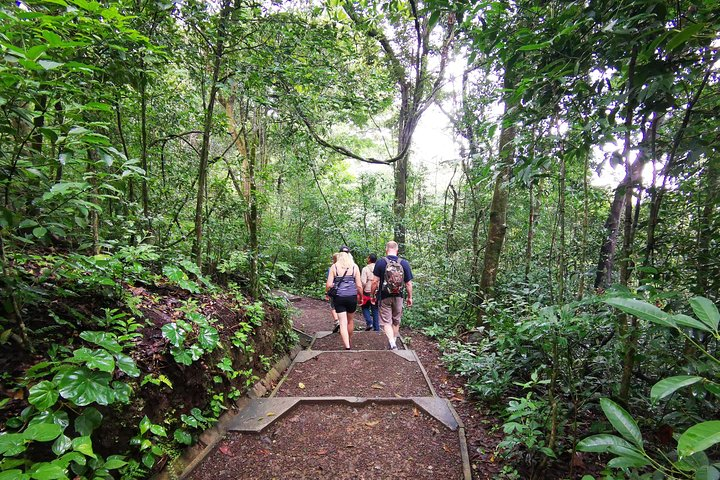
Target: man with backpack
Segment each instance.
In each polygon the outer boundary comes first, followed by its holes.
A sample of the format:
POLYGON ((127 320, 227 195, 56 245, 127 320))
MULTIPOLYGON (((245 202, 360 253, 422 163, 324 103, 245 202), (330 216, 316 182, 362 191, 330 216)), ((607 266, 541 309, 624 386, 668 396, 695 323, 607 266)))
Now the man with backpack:
POLYGON ((398 256, 398 245, 396 241, 391 241, 386 244, 386 256, 376 261, 373 273, 374 276, 371 291, 376 293, 379 307, 380 322, 387 337, 392 350, 397 349, 397 340, 403 308, 403 296, 407 290, 407 306, 411 307, 413 303, 412 292, 412 282, 413 276, 409 263, 398 256))

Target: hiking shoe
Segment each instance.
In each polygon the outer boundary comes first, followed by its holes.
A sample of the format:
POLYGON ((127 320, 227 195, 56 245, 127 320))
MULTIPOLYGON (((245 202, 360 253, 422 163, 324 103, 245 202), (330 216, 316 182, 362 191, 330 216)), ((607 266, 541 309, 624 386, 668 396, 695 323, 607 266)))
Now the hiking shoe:
POLYGON ((340 329, 340 326, 339 321, 337 324, 336 322, 332 331, 334 333, 338 333, 340 329))
POLYGON ((365 331, 369 331, 373 330, 373 327, 371 326, 367 326, 365 329, 365 331))
POLYGON ((392 346, 391 345, 390 350, 398 350, 397 344, 396 346, 392 346))

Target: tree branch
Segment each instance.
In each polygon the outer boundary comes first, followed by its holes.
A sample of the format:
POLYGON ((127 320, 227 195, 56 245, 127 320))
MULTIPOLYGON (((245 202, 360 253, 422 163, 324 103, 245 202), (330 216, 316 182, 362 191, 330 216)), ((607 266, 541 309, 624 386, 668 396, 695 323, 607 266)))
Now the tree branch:
POLYGON ((347 157, 352 158, 365 163, 390 165, 396 162, 405 156, 409 149, 409 143, 405 145, 402 151, 396 156, 387 160, 381 160, 369 157, 369 158, 364 157, 357 154, 344 147, 332 144, 323 139, 315 130, 310 122, 298 107, 294 105, 298 116, 305 125, 312 138, 320 145, 347 157))

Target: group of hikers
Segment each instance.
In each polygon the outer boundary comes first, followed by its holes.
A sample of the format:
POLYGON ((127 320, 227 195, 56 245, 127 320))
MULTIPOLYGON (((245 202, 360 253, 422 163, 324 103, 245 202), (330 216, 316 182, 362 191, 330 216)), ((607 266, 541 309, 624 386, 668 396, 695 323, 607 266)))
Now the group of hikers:
POLYGON ((360 304, 366 324, 366 331, 380 331, 380 326, 388 339, 390 349, 397 350, 397 341, 405 296, 408 308, 412 306, 412 272, 408 261, 398 256, 398 243, 392 240, 386 244, 384 257, 378 259, 375 254, 367 255, 366 265, 361 271, 355 262, 347 246, 342 246, 337 254, 333 254, 333 263, 328 270, 326 285, 326 298, 330 303, 332 315, 336 323, 334 332, 339 331, 345 349, 350 350, 352 334, 354 328, 353 315, 360 304))

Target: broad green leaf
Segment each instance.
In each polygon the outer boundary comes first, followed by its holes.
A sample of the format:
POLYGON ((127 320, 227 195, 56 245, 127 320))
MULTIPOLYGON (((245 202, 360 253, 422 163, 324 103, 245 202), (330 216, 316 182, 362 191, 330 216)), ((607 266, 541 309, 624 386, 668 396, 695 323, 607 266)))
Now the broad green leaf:
POLYGON ((130 356, 120 353, 115 355, 117 366, 119 369, 129 376, 134 378, 139 377, 141 373, 134 360, 130 356))
POLYGON ((55 424, 59 426, 64 430, 69 426, 70 422, 69 417, 66 411, 60 410, 55 412, 47 411, 43 411, 34 416, 29 422, 30 425, 38 423, 51 423, 55 424))
POLYGON ((173 437, 176 442, 186 445, 191 445, 192 443, 192 437, 189 433, 184 430, 180 429, 176 429, 174 433, 173 437))
POLYGON ((115 395, 115 400, 120 403, 126 404, 130 403, 130 399, 133 393, 131 386, 127 383, 119 381, 112 382, 113 391, 115 395))
POLYGON ((126 465, 127 465, 127 461, 125 461, 123 456, 119 455, 112 455, 107 458, 103 466, 106 470, 113 470, 118 469, 126 465))
POLYGON ((702 30, 705 26, 705 24, 700 22, 701 23, 693 23, 678 33, 668 42, 667 46, 667 50, 673 50, 687 41, 702 30))
POLYGON ((613 426, 624 438, 642 449, 643 441, 640 431, 635 421, 630 414, 617 404, 607 398, 603 398, 599 401, 606 416, 613 426))
POLYGON ((30 388, 29 393, 28 401, 39 410, 46 410, 53 406, 59 398, 59 394, 54 383, 47 381, 43 381, 30 388))
POLYGON ((547 47, 552 43, 548 41, 547 42, 543 42, 538 44, 532 44, 524 45, 518 48, 519 51, 529 51, 540 50, 547 47))
POLYGON ((50 480, 67 479, 66 469, 54 462, 45 462, 33 465, 35 471, 29 472, 32 479, 41 480, 50 480))
POLYGON ((59 456, 63 454, 71 448, 72 444, 71 440, 67 435, 62 435, 57 438, 53 444, 51 449, 55 455, 59 456))
POLYGON ((695 480, 720 480, 720 472, 715 466, 709 465, 704 465, 698 469, 695 473, 695 480))
POLYGON ((192 427, 198 427, 198 420, 194 417, 189 415, 183 414, 181 416, 181 420, 186 424, 192 427))
POLYGON ((111 380, 111 375, 105 372, 92 371, 84 367, 79 367, 75 368, 67 368, 62 370, 54 377, 54 381, 58 386, 61 396, 73 402, 79 406, 85 406, 91 403, 95 402, 101 405, 107 405, 113 402, 115 395, 109 384, 111 380))
POLYGON ((706 325, 702 322, 691 317, 687 315, 681 314, 677 314, 672 316, 672 320, 679 325, 684 326, 690 328, 694 328, 702 331, 711 332, 712 330, 706 325))
POLYGON ((703 385, 706 390, 714 395, 719 398, 720 398, 720 385, 716 384, 717 383, 708 382, 703 385))
POLYGON ((171 352, 176 362, 185 365, 191 365, 193 362, 193 358, 189 349, 180 348, 172 347, 171 352))
POLYGON ((717 308, 716 305, 706 298, 697 296, 690 299, 690 304, 699 320, 708 326, 714 331, 718 331, 718 325, 720 321, 720 313, 717 308))
POLYGON ((651 462, 645 458, 641 459, 630 457, 620 456, 612 459, 608 462, 608 466, 612 468, 636 468, 646 466, 651 462))
POLYGON ((155 462, 155 456, 150 452, 146 453, 142 456, 142 462, 147 468, 151 468, 154 466, 155 462))
POLYGON ((168 323, 161 327, 162 334, 169 340, 172 345, 176 347, 180 347, 184 341, 186 334, 186 332, 175 323, 168 323))
POLYGON ((33 229, 33 234, 36 238, 40 239, 44 237, 47 233, 47 229, 43 227, 38 226, 33 229))
POLYGON ((627 446, 613 445, 609 447, 609 452, 622 457, 633 458, 640 462, 647 462, 648 460, 647 456, 641 451, 637 447, 631 446, 627 446))
POLYGON ((218 344, 220 339, 219 335, 218 330, 213 327, 208 326, 200 329, 198 336, 198 342, 203 348, 209 352, 213 351, 218 344))
POLYGON ((54 440, 62 434, 62 428, 58 425, 50 423, 41 423, 37 424, 29 425, 27 429, 22 434, 25 440, 33 441, 46 442, 54 440))
POLYGON ((151 433, 155 434, 155 435, 163 437, 167 437, 167 434, 165 429, 161 425, 155 424, 151 424, 150 429, 151 433))
POLYGON ((670 319, 670 315, 653 305, 646 302, 634 299, 618 297, 604 300, 607 304, 617 308, 624 312, 635 316, 641 319, 645 320, 667 327, 673 327, 676 325, 670 319))
POLYGON ((72 439, 72 447, 74 451, 79 452, 89 457, 96 458, 92 448, 92 442, 89 436, 84 436, 72 439))
POLYGON ((77 433, 82 436, 90 436, 95 429, 102 423, 103 416, 95 407, 88 407, 76 418, 74 426, 77 433))
POLYGON ((1 472, 0 473, 0 480, 23 480, 29 478, 28 476, 24 474, 21 470, 17 469, 13 469, 1 472))
POLYGON ((6 433, 4 434, 0 434, 0 455, 3 455, 7 457, 18 455, 26 450, 25 438, 24 438, 23 434, 13 433, 6 433))
POLYGON ((679 457, 683 458, 705 450, 710 447, 720 442, 720 421, 715 420, 699 423, 689 428, 679 437, 677 450, 679 457))
POLYGON ((46 70, 51 70, 60 67, 64 65, 64 63, 41 59, 36 62, 46 70))
POLYGON ((81 348, 74 351, 73 355, 73 359, 84 364, 89 368, 102 371, 104 372, 113 373, 115 369, 115 362, 113 357, 107 350, 101 349, 92 350, 87 348, 81 348))
POLYGON ((152 424, 152 423, 147 416, 144 416, 139 425, 140 434, 143 435, 149 430, 152 424))
POLYGON ((674 376, 662 380, 655 384, 651 390, 651 401, 654 403, 670 395, 677 390, 686 386, 702 381, 703 377, 693 376, 674 376))
POLYGON ((121 353, 122 348, 117 341, 116 337, 114 334, 106 332, 88 331, 80 332, 80 337, 89 342, 100 346, 114 353, 121 353))
POLYGON ((593 435, 582 440, 577 444, 577 450, 588 452, 596 452, 601 453, 610 452, 609 448, 615 446, 629 448, 633 448, 631 444, 622 438, 609 434, 600 434, 596 435, 593 435))
POLYGON ((87 457, 79 452, 69 452, 64 454, 64 455, 55 461, 57 462, 66 468, 72 461, 79 465, 83 466, 87 464, 87 457))

